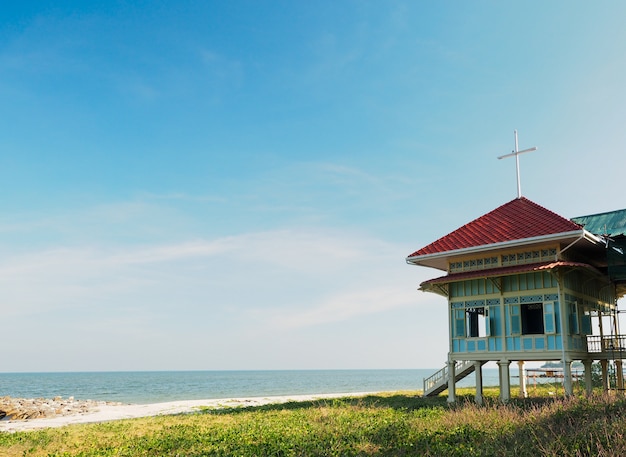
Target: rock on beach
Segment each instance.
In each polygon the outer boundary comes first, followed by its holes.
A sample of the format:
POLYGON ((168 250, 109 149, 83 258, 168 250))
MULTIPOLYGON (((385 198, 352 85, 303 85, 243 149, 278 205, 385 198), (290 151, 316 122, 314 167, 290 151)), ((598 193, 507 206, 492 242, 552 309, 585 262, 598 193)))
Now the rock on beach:
POLYGON ((97 411, 98 407, 104 405, 121 404, 111 402, 88 400, 77 400, 72 397, 67 398, 57 397, 50 399, 39 398, 35 399, 14 398, 6 396, 0 398, 0 420, 25 420, 82 414, 97 411))

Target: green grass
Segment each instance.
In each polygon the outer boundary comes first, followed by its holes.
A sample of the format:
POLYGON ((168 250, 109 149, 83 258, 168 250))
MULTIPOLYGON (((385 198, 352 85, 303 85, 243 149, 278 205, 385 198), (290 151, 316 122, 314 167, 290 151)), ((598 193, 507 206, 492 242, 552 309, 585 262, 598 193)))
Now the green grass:
POLYGON ((78 425, 32 432, 0 433, 0 456, 309 456, 603 456, 626 455, 626 400, 620 396, 597 396, 590 399, 580 396, 566 399, 547 395, 529 399, 514 399, 507 405, 499 404, 496 389, 486 389, 486 405, 476 406, 468 392, 460 389, 458 404, 449 408, 444 396, 426 399, 409 392, 353 398, 300 402, 249 408, 207 409, 195 414, 126 420, 100 424, 78 425))

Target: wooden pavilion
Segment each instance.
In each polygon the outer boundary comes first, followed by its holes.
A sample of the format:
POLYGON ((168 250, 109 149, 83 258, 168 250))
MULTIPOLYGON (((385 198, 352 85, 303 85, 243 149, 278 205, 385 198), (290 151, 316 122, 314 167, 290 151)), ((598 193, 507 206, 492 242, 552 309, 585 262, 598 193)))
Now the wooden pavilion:
POLYGON ((448 359, 445 367, 424 381, 424 396, 436 395, 447 389, 450 403, 456 400, 455 383, 472 372, 476 378, 476 401, 482 403, 482 366, 489 361, 495 361, 499 368, 500 397, 503 402, 511 399, 510 366, 514 361, 519 365, 521 394, 526 395, 524 364, 529 361, 558 361, 562 363, 565 394, 573 394, 571 362, 582 361, 587 389, 591 389, 591 365, 600 360, 605 388, 609 387, 607 369, 609 361, 614 361, 618 376, 617 387, 623 390, 622 361, 626 356, 626 336, 619 333, 617 299, 626 294, 626 210, 567 219, 537 204, 518 193, 518 197, 409 255, 406 260, 409 264, 434 268, 447 274, 423 282, 418 289, 441 295, 447 299, 449 339, 448 359))

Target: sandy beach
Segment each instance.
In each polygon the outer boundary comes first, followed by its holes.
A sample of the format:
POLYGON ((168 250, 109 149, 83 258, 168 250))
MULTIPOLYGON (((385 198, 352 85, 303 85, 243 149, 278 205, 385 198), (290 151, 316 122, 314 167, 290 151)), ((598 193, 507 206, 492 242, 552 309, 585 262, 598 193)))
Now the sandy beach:
POLYGON ((146 404, 99 404, 84 412, 78 411, 74 414, 42 418, 22 420, 0 420, 0 432, 11 432, 35 430, 75 424, 96 423, 124 419, 174 414, 191 413, 202 408, 250 407, 271 404, 279 404, 294 401, 309 401, 313 400, 363 396, 373 393, 363 392, 362 393, 277 396, 238 398, 198 400, 176 401, 160 403, 146 404))

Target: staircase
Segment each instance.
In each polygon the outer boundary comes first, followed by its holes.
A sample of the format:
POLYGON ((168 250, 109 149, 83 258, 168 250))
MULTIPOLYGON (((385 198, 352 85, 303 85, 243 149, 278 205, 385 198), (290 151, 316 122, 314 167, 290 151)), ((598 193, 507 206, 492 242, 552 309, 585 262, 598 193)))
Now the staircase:
MULTIPOLYGON (((423 396, 436 396, 448 388, 448 384, 449 374, 447 364, 446 366, 429 377, 423 380, 424 389, 423 390, 423 396)), ((457 382, 473 372, 475 369, 474 361, 455 361, 455 382, 457 382)), ((481 365, 485 363, 487 362, 482 362, 481 365)))

